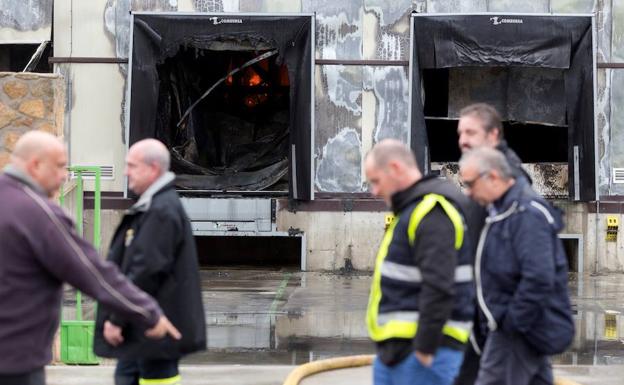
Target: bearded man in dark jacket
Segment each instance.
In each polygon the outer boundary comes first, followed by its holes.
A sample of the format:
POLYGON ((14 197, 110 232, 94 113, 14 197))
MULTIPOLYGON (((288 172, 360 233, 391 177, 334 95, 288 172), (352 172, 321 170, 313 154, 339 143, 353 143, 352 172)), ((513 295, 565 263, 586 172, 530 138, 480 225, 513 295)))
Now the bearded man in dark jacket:
MULTIPOLYGON (((504 138, 503 124, 499 113, 494 107, 486 103, 474 103, 463 108, 460 112, 460 117, 457 130, 458 136, 458 146, 463 154, 480 147, 492 148, 502 153, 510 167, 516 183, 530 185, 532 181, 529 175, 522 167, 522 161, 518 156, 507 144, 504 138)), ((473 385, 477 377, 481 352, 485 344, 486 335, 476 327, 470 337, 470 343, 467 347, 461 369, 453 385, 473 385)), ((473 201, 469 206, 467 216, 469 220, 468 231, 472 246, 476 248, 479 236, 487 215, 486 209, 473 201)), ((479 324, 479 312, 475 312, 475 324, 479 324)))
POLYGON ((115 233, 110 248, 108 259, 118 265, 123 273, 135 284, 153 296, 182 335, 180 341, 168 338, 158 341, 147 340, 136 326, 123 322, 117 313, 104 306, 100 306, 97 318, 94 348, 96 353, 101 356, 119 358, 114 378, 116 385, 135 385, 141 383, 177 385, 181 382, 178 367, 179 359, 186 354, 205 349, 206 343, 205 315, 202 302, 197 255, 191 227, 174 185, 175 175, 169 171, 169 152, 162 143, 154 139, 145 139, 134 144, 129 150, 126 161, 126 172, 129 189, 140 196, 137 202, 129 209, 115 233))

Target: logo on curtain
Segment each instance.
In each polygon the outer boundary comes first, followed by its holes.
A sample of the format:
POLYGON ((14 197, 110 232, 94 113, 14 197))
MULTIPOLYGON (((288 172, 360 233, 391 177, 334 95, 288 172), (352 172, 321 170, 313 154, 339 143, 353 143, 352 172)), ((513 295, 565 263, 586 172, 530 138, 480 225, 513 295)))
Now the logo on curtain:
POLYGON ((491 20, 493 25, 508 24, 523 24, 523 19, 519 19, 503 18, 496 16, 498 17, 490 17, 490 22, 491 20))
POLYGON ((212 21, 213 25, 226 24, 242 24, 244 20, 240 19, 224 19, 216 17, 210 17, 212 18, 208 18, 212 21))

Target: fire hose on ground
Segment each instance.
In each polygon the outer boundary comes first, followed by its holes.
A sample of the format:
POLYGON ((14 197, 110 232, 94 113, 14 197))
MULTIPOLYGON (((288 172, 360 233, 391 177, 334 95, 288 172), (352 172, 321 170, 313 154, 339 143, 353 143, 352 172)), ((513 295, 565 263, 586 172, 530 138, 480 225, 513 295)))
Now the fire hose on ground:
MULTIPOLYGON (((372 365, 375 355, 357 355, 355 356, 350 356, 327 359, 310 362, 299 366, 290 373, 282 385, 299 385, 304 378, 323 372, 340 369, 352 368, 372 365)), ((555 378, 554 385, 581 385, 573 381, 563 378, 555 378)))

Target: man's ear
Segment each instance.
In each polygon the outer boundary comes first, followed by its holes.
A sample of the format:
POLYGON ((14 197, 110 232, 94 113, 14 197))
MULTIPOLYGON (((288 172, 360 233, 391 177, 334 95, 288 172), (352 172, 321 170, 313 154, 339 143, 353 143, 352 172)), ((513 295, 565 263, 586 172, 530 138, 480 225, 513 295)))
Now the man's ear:
POLYGON ((394 176, 401 174, 403 169, 403 165, 399 162, 396 160, 390 160, 386 166, 388 171, 394 176))
POLYGON ((501 130, 497 127, 496 127, 487 133, 488 140, 492 143, 497 143, 499 142, 501 138, 500 137, 501 130))

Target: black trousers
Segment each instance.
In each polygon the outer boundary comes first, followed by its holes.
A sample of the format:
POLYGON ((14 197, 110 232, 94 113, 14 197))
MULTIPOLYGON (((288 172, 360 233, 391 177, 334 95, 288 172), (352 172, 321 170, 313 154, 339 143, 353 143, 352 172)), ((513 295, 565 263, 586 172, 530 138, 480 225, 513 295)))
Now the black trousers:
POLYGON ((27 373, 19 374, 14 374, 8 375, 0 374, 0 385, 45 385, 45 373, 44 368, 41 368, 27 373))
POLYGON ((524 341, 523 337, 517 334, 508 334, 501 331, 494 331, 489 334, 487 340, 480 363, 480 370, 477 378, 476 385, 553 385, 553 380, 552 368, 548 357, 538 353, 524 341))
POLYGON ((179 375, 178 366, 178 360, 141 360, 131 361, 119 360, 115 372, 115 385, 139 385, 139 379, 150 380, 150 383, 155 384, 160 383, 156 380, 161 380, 162 383, 173 385, 177 385, 181 382, 179 380, 175 381, 174 378, 179 375))
POLYGON ((464 357, 460 371, 454 382, 454 385, 473 385, 476 381, 479 370, 481 357, 475 350, 471 342, 468 342, 465 352, 464 357))

